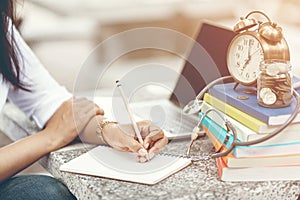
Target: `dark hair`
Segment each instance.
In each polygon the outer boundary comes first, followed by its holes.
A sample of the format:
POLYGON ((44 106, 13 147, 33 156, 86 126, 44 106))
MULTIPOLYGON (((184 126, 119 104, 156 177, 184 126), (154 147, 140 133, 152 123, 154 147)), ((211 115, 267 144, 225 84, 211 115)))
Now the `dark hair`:
POLYGON ((1 18, 0 25, 0 72, 3 76, 3 80, 10 82, 15 88, 20 89, 27 90, 24 84, 20 80, 20 60, 21 55, 15 40, 14 35, 13 25, 15 25, 14 3, 13 0, 1 0, 0 7, 1 18), (11 27, 10 25, 11 22, 11 27))

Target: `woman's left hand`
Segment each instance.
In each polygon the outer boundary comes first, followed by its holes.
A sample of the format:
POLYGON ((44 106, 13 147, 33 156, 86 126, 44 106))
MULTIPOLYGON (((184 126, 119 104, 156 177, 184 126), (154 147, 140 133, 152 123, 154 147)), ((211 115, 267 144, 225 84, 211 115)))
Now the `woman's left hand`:
POLYGON ((111 146, 118 150, 125 151, 133 152, 137 153, 137 162, 145 162, 149 160, 147 159, 152 159, 155 155, 159 153, 168 142, 168 140, 163 131, 159 128, 151 124, 151 122, 146 120, 137 123, 144 142, 143 144, 139 143, 133 129, 131 124, 126 125, 110 124, 106 125, 103 129, 103 136, 106 142, 111 146))

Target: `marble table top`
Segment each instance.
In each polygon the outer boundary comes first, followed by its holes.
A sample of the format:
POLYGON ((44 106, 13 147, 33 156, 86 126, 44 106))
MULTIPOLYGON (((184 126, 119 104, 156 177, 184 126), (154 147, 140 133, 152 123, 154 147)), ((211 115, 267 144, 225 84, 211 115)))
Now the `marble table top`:
MULTIPOLYGON (((146 185, 90 176, 62 172, 58 170, 62 164, 88 151, 92 146, 87 146, 83 144, 78 144, 73 148, 50 153, 48 158, 47 169, 57 178, 63 181, 76 196, 80 199, 279 199, 297 199, 299 192, 300 181, 273 181, 251 182, 220 182, 216 166, 215 160, 210 160, 194 163, 173 175, 155 185, 151 186, 146 185)), ((189 142, 188 140, 182 140, 178 141, 171 141, 162 152, 175 155, 184 155, 189 142)), ((212 151, 212 146, 206 137, 196 142, 193 154, 202 155, 212 151)))

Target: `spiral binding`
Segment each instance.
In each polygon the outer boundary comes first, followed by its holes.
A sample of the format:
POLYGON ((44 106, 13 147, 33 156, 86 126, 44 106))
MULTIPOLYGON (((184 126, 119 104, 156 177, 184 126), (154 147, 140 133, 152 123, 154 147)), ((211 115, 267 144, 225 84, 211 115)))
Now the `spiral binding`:
POLYGON ((185 155, 177 155, 169 153, 159 153, 159 155, 165 156, 176 157, 181 158, 190 159, 192 158, 185 155))
POLYGON ((180 158, 189 159, 193 162, 204 161, 206 161, 213 158, 212 155, 213 154, 201 156, 197 156, 189 157, 185 155, 176 155, 168 153, 159 153, 159 155, 167 156, 176 157, 180 158))

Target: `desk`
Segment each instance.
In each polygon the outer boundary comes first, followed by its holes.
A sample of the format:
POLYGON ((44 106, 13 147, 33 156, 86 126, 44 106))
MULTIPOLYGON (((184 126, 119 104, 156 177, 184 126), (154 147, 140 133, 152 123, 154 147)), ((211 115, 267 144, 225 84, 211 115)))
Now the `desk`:
MULTIPOLYGON (((78 156, 87 151, 92 147, 85 148, 81 143, 71 149, 64 149, 50 154, 46 163, 46 168, 57 178, 63 181, 75 195, 80 199, 158 199, 246 199, 297 199, 299 193, 300 181, 278 181, 256 182, 222 182, 218 180, 218 174, 214 159, 202 162, 195 163, 157 184, 152 186, 107 179, 95 177, 62 172, 58 170, 62 164, 78 156)), ((171 141, 164 150, 163 152, 178 155, 184 155, 189 140, 181 140, 179 141, 171 141)), ((212 150, 212 146, 207 138, 196 141, 195 149, 199 154, 208 152, 212 150)))
POLYGON ((107 1, 89 0, 88 3, 83 0, 68 0, 62 1, 40 0, 30 0, 28 1, 45 9, 62 16, 72 16, 87 17, 97 19, 102 25, 113 24, 131 23, 159 20, 176 16, 177 15, 188 15, 199 18, 204 17, 210 17, 214 18, 219 17, 232 17, 232 8, 236 5, 234 1, 227 1, 225 2, 221 0, 208 1, 198 0, 170 0, 166 1, 154 0, 150 1, 142 0, 138 1, 134 0, 113 0, 107 1))
MULTIPOLYGON (((297 199, 299 193, 300 181, 275 181, 253 182, 221 182, 218 175, 215 161, 211 160, 195 163, 157 184, 152 186, 107 179, 83 175, 62 172, 58 170, 62 164, 86 152, 94 146, 89 145, 77 144, 74 146, 69 146, 55 152, 50 153, 48 157, 41 160, 44 167, 55 177, 59 179, 66 184, 73 193, 80 199, 115 199, 209 199, 297 199)), ((13 133, 17 131, 24 132, 25 135, 37 128, 27 120, 21 112, 11 104, 7 104, 4 108, 0 116, 0 127, 4 132, 13 133)), ((171 141, 166 147, 163 152, 175 155, 184 155, 189 141, 187 140, 180 140, 176 141, 171 141)), ((200 140, 196 141, 193 151, 198 154, 212 152, 212 146, 207 138, 203 138, 200 140)))

